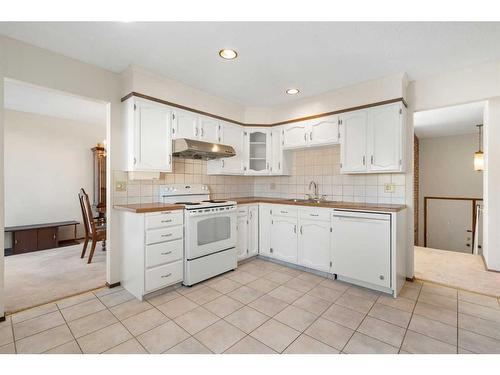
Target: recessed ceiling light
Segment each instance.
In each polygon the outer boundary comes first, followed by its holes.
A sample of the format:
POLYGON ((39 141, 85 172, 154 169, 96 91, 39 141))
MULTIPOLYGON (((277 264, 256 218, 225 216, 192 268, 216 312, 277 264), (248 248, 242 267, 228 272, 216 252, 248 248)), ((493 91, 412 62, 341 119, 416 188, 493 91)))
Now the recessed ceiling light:
POLYGON ((221 57, 224 59, 231 60, 236 58, 238 54, 237 53, 235 50, 229 49, 221 49, 219 52, 220 57, 221 57))
POLYGON ((291 89, 287 89, 286 92, 287 94, 292 95, 298 94, 300 92, 299 89, 295 88, 289 88, 291 89))

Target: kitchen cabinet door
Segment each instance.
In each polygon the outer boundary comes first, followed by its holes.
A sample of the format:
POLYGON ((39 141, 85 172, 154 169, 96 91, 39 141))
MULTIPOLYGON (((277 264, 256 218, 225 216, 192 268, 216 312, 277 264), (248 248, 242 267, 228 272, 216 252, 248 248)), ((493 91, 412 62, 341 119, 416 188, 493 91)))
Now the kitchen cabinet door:
POLYGON ((282 129, 278 127, 273 127, 271 130, 271 170, 271 174, 275 175, 279 175, 283 173, 283 158, 282 133, 282 129))
POLYGON ((242 216, 237 216, 237 243, 236 247, 238 260, 244 259, 248 257, 248 215, 242 216))
POLYGON ((258 205, 249 206, 248 213, 248 256, 253 256, 258 254, 259 250, 259 212, 258 205))
POLYGON ((272 214, 272 205, 266 204, 259 204, 259 254, 264 256, 271 257, 274 255, 270 251, 271 246, 272 214))
POLYGON ((369 112, 369 122, 367 140, 367 155, 370 159, 369 166, 370 171, 375 172, 403 172, 403 166, 402 160, 403 146, 403 128, 402 103, 396 103, 394 104, 371 108, 369 112))
POLYGON ((323 117, 310 121, 309 130, 309 146, 315 146, 330 145, 338 143, 339 139, 338 128, 338 122, 339 120, 337 115, 323 117))
POLYGON ((270 144, 270 132, 266 129, 252 129, 246 130, 245 147, 245 152, 248 156, 247 170, 245 174, 254 175, 269 174, 271 166, 271 157, 270 153, 271 149, 270 144))
POLYGON ((297 220, 296 218, 281 216, 273 216, 271 229, 271 249, 272 257, 291 263, 297 264, 297 220))
POLYGON ((367 171, 366 149, 367 127, 367 111, 363 110, 343 114, 340 119, 341 155, 341 173, 360 173, 367 171))
POLYGON ((330 271, 330 265, 331 257, 330 255, 331 249, 330 238, 331 240, 330 225, 330 221, 325 221, 305 219, 300 219, 299 227, 298 246, 298 264, 309 268, 321 271, 328 272, 330 271))
POLYGON ((171 112, 169 108, 163 105, 143 100, 136 100, 134 107, 135 108, 134 125, 134 164, 131 170, 140 171, 151 171, 170 172, 172 169, 171 154, 172 150, 171 141, 171 112))
POLYGON ((221 139, 221 144, 229 145, 233 147, 236 153, 236 155, 232 157, 220 159, 222 171, 222 173, 227 174, 242 174, 243 170, 244 156, 244 131, 242 127, 238 125, 229 123, 222 122, 221 125, 222 132, 221 139))
POLYGON ((199 130, 199 119, 197 114, 187 111, 175 110, 173 114, 174 121, 173 130, 173 138, 177 139, 182 138, 194 139, 198 139, 200 131, 199 130))
POLYGON ((308 122, 298 122, 296 123, 292 123, 284 126, 282 135, 283 137, 283 149, 303 148, 308 146, 308 122))
POLYGON ((332 214, 332 272, 341 276, 387 288, 391 288, 391 275, 390 271, 391 247, 390 214, 367 213, 350 211, 337 211, 332 214))
POLYGON ((200 116, 199 121, 199 130, 198 135, 200 140, 207 142, 216 143, 220 143, 220 137, 219 132, 220 128, 219 121, 215 119, 210 117, 200 116))

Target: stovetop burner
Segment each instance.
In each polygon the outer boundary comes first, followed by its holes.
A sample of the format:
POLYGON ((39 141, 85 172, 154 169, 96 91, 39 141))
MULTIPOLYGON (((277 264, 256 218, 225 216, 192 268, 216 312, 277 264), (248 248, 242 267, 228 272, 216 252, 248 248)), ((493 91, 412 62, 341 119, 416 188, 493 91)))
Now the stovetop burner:
POLYGON ((175 204, 191 205, 200 205, 200 203, 198 202, 175 202, 175 204))
POLYGON ((204 200, 201 202, 216 203, 224 203, 228 201, 224 200, 215 200, 212 199, 208 200, 204 200))

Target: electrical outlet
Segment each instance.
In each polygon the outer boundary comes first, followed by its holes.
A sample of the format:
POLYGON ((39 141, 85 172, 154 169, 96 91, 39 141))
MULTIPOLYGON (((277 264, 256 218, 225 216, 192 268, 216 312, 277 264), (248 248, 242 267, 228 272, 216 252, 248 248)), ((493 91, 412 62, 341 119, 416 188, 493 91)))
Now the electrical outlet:
POLYGON ((395 191, 395 184, 393 183, 386 183, 384 186, 384 192, 387 193, 394 193, 395 191))
POLYGON ((120 192, 126 191, 127 187, 127 185, 126 181, 116 181, 115 184, 115 191, 120 192))

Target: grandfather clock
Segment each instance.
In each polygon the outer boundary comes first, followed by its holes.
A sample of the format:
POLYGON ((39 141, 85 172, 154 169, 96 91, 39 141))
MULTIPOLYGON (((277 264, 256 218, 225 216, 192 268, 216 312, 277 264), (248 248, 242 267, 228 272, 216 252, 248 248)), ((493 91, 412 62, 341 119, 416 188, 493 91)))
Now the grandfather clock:
POLYGON ((93 208, 97 214, 100 219, 104 220, 106 213, 106 150, 100 142, 97 146, 92 148, 93 156, 93 172, 94 177, 93 192, 93 208))

